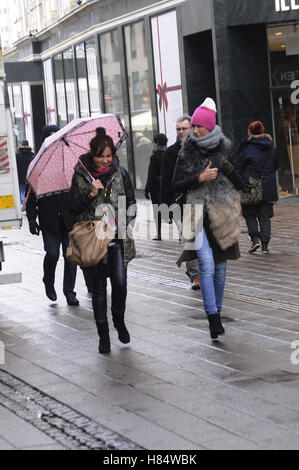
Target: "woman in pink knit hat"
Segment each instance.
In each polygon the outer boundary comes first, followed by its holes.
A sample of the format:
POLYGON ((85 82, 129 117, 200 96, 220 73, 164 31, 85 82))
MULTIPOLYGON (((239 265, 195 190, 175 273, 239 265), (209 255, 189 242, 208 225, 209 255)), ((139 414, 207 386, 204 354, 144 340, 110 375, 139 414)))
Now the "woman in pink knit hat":
POLYGON ((199 261, 201 285, 204 307, 209 323, 210 335, 213 340, 225 333, 220 316, 223 299, 226 274, 226 260, 231 259, 238 259, 240 255, 238 244, 240 232, 240 214, 241 210, 239 194, 237 190, 243 188, 243 182, 230 162, 235 160, 235 155, 232 144, 223 134, 221 129, 216 124, 216 104, 211 98, 207 98, 194 112, 191 123, 192 131, 185 139, 178 159, 173 181, 173 190, 178 193, 187 192, 187 204, 203 204, 203 229, 196 237, 192 249, 184 250, 178 261, 179 267, 182 262, 197 257, 199 261))

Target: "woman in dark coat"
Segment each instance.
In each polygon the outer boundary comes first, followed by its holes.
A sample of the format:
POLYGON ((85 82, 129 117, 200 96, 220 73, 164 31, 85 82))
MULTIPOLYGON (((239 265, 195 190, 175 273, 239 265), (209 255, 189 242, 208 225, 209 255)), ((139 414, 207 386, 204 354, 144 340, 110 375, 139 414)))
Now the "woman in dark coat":
POLYGON ((113 323, 118 333, 119 340, 125 344, 130 342, 130 336, 124 321, 127 292, 127 265, 135 256, 135 245, 132 236, 132 225, 136 216, 136 201, 131 180, 127 171, 119 165, 112 138, 106 134, 105 128, 98 128, 96 136, 90 141, 90 153, 81 156, 75 168, 70 194, 69 203, 70 212, 76 217, 76 222, 90 220, 101 220, 104 212, 104 206, 108 206, 110 214, 115 216, 116 232, 115 240, 109 244, 107 253, 101 261, 95 266, 84 268, 88 273, 88 277, 92 279, 92 300, 94 315, 99 337, 99 353, 109 353, 111 349, 107 313, 107 277, 110 277, 112 290, 111 299, 111 306, 113 323), (126 198, 124 207, 120 208, 118 203, 122 203, 122 197, 126 198), (120 214, 120 209, 125 212, 120 214))
POLYGON ((244 218, 245 218, 251 242, 249 253, 254 253, 262 244, 262 254, 269 254, 268 246, 271 236, 271 219, 274 215, 273 210, 273 203, 278 200, 278 194, 276 174, 279 164, 278 152, 274 146, 270 135, 266 134, 263 123, 259 121, 255 121, 249 125, 248 132, 248 138, 242 141, 239 149, 238 168, 245 183, 249 184, 249 176, 259 180, 263 173, 262 186, 262 202, 257 205, 242 205, 244 218))
POLYGON ((156 226, 156 235, 154 240, 161 240, 161 222, 162 220, 160 211, 158 211, 158 207, 160 203, 160 190, 161 180, 162 164, 163 156, 166 150, 168 140, 165 134, 158 134, 153 137, 154 147, 153 154, 152 154, 148 170, 148 176, 146 185, 145 190, 145 196, 147 199, 151 198, 151 200, 153 207, 154 218, 156 226))
MULTIPOLYGON (((220 317, 222 306, 226 273, 226 260, 231 259, 238 259, 240 255, 238 244, 240 232, 240 197, 234 185, 240 190, 243 185, 229 160, 234 157, 231 143, 224 136, 221 130, 216 124, 216 106, 212 98, 207 98, 203 104, 194 111, 191 123, 193 130, 184 140, 178 159, 173 181, 173 188, 176 193, 187 192, 187 204, 197 205, 196 209, 203 206, 203 229, 196 236, 193 250, 184 251, 177 264, 197 256, 199 262, 201 287, 205 311, 208 318, 211 338, 215 339, 225 333, 220 317)), ((195 219, 195 225, 199 222, 195 219)))

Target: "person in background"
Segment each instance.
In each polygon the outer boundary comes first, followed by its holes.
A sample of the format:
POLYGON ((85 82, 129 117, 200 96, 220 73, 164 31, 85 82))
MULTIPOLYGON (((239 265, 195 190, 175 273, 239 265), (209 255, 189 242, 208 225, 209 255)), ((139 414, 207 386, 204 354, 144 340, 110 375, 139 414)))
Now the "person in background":
POLYGON ((150 164, 149 164, 147 181, 145 189, 145 197, 151 200, 153 207, 154 218, 156 227, 156 235, 154 240, 162 240, 161 233, 161 213, 158 209, 160 202, 161 171, 163 155, 166 150, 168 140, 166 134, 156 134, 153 139, 154 147, 153 153, 150 160, 150 164))
POLYGON ((206 314, 208 319, 211 339, 216 339, 225 332, 222 324, 220 315, 222 307, 226 275, 226 260, 231 259, 238 259, 240 255, 238 244, 240 233, 240 214, 241 210, 240 199, 237 189, 243 189, 243 182, 228 159, 233 159, 233 147, 231 142, 224 136, 220 127, 216 125, 216 104, 211 98, 207 98, 194 112, 191 123, 193 129, 184 140, 178 159, 173 180, 173 189, 177 192, 187 192, 187 204, 200 204, 203 208, 203 228, 195 238, 194 250, 185 250, 178 261, 178 265, 190 257, 197 257, 200 269, 201 290, 206 314))
POLYGON ((18 175, 20 195, 21 203, 23 204, 25 200, 25 188, 27 171, 30 163, 34 157, 34 153, 27 140, 23 140, 16 154, 17 169, 18 175))
MULTIPOLYGON (((77 266, 69 262, 66 258, 66 252, 69 242, 68 233, 71 231, 74 224, 74 218, 71 214, 68 208, 69 192, 62 192, 58 194, 48 196, 37 199, 35 193, 31 187, 26 206, 26 213, 28 220, 30 233, 38 236, 41 230, 43 239, 45 254, 43 265, 43 280, 47 297, 52 301, 57 301, 57 296, 54 285, 55 281, 55 273, 60 251, 60 246, 62 246, 64 262, 63 292, 66 298, 67 304, 71 306, 78 306, 79 302, 77 298, 74 289, 76 280, 77 266)), ((42 131, 43 140, 59 130, 59 127, 55 125, 44 126, 42 131)))
MULTIPOLYGON (((174 173, 179 152, 180 152, 183 140, 191 132, 191 118, 189 115, 185 115, 178 118, 176 122, 177 139, 174 145, 168 147, 164 154, 162 162, 161 174, 160 197, 160 203, 165 204, 170 208, 175 202, 175 194, 172 185, 172 181, 174 173)), ((192 283, 191 287, 194 291, 200 289, 200 285, 199 268, 197 259, 187 261, 186 266, 186 273, 192 283)), ((170 212, 170 224, 174 220, 178 228, 180 235, 182 230, 182 216, 178 221, 170 212)), ((183 214, 183 210, 184 198, 179 202, 181 215, 183 214)))
POLYGON ((273 209, 273 205, 278 199, 278 192, 276 174, 279 164, 278 152, 274 146, 271 135, 265 133, 265 129, 262 121, 255 121, 250 124, 248 128, 248 137, 241 142, 238 153, 238 162, 237 166, 243 179, 245 184, 249 184, 249 176, 259 180, 263 173, 262 186, 262 201, 257 205, 246 205, 242 204, 243 213, 251 240, 251 246, 248 253, 252 254, 261 247, 262 253, 267 255, 269 252, 268 245, 271 238, 271 219, 274 214, 273 209))
POLYGON ((116 233, 115 240, 108 245, 108 251, 96 266, 84 268, 89 274, 92 279, 92 305, 99 338, 99 354, 109 353, 111 349, 107 313, 107 279, 109 277, 112 289, 111 296, 111 307, 113 323, 118 333, 119 340, 125 344, 130 343, 130 336, 124 321, 127 295, 127 264, 137 255, 131 229, 136 216, 136 201, 133 186, 128 172, 120 166, 113 141, 104 128, 100 127, 96 130, 96 135, 90 142, 90 152, 80 156, 80 161, 76 165, 72 182, 69 201, 69 209, 75 217, 77 222, 89 220, 102 220, 105 205, 113 213, 116 225, 116 233), (126 196, 126 216, 124 222, 126 226, 122 226, 119 219, 119 196, 126 196))

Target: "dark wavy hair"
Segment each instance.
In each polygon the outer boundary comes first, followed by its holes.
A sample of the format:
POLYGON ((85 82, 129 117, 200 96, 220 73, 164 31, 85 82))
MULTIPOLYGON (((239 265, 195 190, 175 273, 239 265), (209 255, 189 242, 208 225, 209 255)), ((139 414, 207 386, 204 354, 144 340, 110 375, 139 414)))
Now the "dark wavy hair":
POLYGON ((106 134, 106 132, 105 128, 101 127, 100 127, 96 129, 96 135, 90 142, 90 146, 91 154, 92 156, 101 155, 104 151, 107 146, 111 149, 113 156, 115 155, 116 151, 113 140, 110 136, 106 134))
POLYGON ((257 135, 264 134, 265 130, 263 123, 260 121, 255 121, 251 123, 248 128, 251 134, 253 135, 257 135))

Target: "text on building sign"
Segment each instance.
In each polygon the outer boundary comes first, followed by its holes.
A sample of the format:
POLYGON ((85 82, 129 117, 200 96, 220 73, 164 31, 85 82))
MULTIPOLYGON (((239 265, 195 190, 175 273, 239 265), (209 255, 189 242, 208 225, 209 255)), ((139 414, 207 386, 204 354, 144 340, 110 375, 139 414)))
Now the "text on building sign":
POLYGON ((277 12, 284 11, 299 10, 299 1, 297 0, 275 0, 275 7, 277 12))

